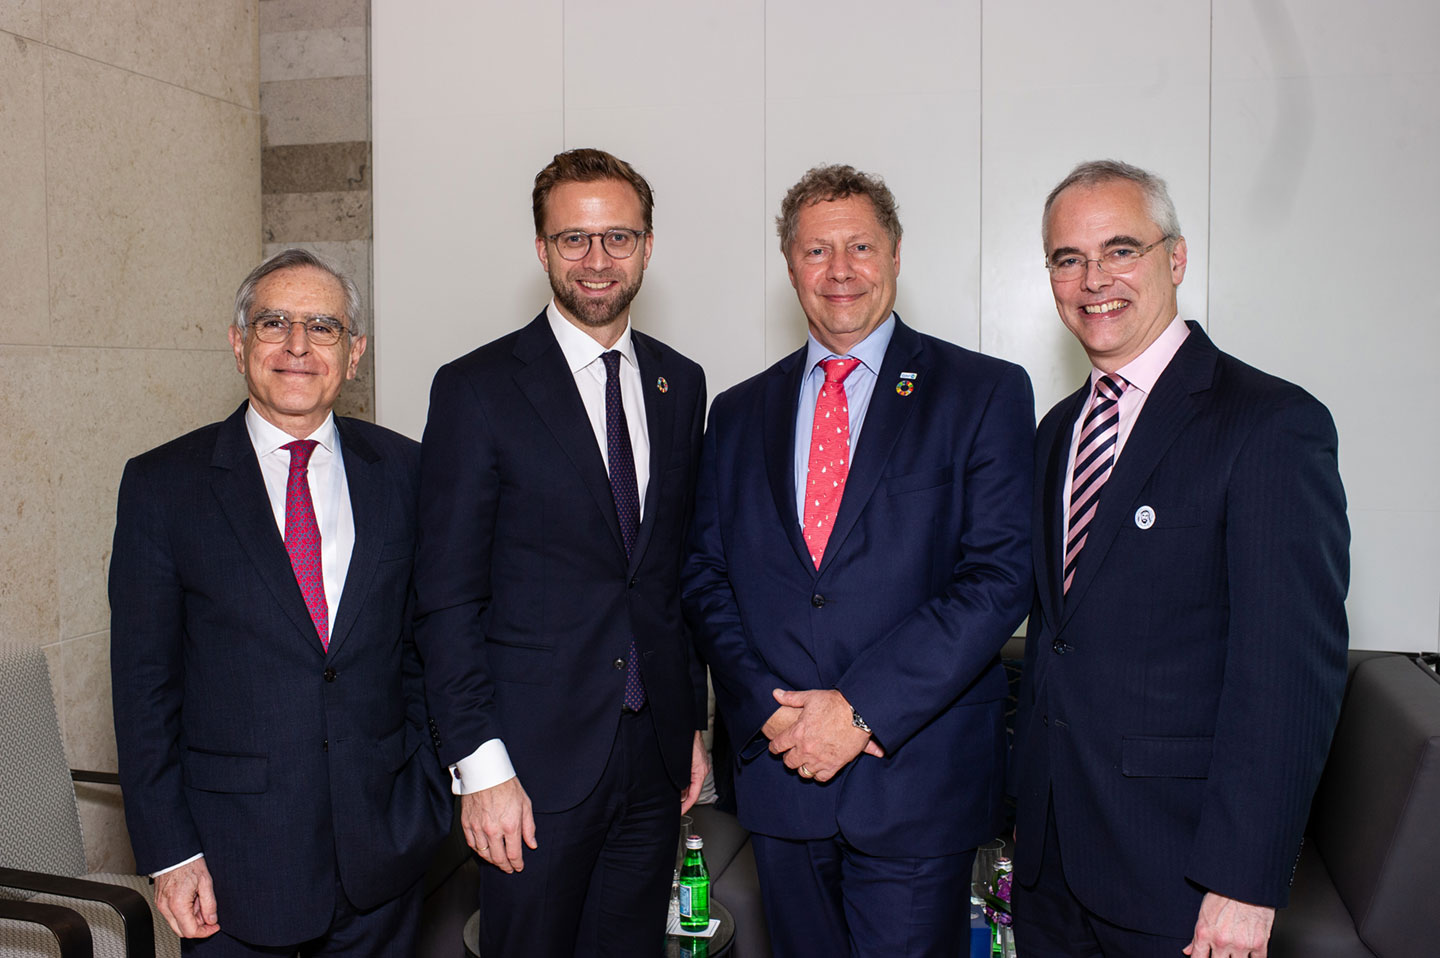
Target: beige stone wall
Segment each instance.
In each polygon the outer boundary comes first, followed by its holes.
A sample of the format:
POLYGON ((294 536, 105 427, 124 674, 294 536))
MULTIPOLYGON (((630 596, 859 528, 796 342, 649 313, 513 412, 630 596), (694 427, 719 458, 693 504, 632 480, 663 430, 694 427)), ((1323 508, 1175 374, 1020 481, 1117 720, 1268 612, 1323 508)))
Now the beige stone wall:
MULTIPOLYGON (((260 0, 0 0, 0 358, 0 639, 40 645, 47 652, 69 758, 74 766, 113 770, 116 764, 110 698, 106 580, 118 480, 127 458, 230 412, 245 395, 224 335, 234 288, 261 253, 260 139, 258 27, 260 0)), ((125 872, 133 866, 115 789, 81 785, 79 791, 90 868, 125 872)))

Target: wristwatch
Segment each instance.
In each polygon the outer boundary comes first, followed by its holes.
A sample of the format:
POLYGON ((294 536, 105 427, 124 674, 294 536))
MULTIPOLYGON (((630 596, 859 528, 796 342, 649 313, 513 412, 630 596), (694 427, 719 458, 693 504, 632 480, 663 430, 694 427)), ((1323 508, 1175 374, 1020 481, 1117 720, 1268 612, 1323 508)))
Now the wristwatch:
POLYGON ((873 734, 873 730, 868 725, 865 721, 852 706, 852 725, 856 728, 860 729, 868 733, 873 734))

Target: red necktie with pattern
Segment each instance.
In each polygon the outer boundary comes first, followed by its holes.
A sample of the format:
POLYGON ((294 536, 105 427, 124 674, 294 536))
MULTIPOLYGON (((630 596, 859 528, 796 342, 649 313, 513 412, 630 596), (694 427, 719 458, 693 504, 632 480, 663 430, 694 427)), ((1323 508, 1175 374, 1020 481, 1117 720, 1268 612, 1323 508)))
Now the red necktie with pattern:
POLYGON ((817 399, 812 427, 803 519, 803 534, 816 568, 820 566, 848 476, 850 434, 847 397, 842 382, 860 363, 856 358, 822 360, 825 378, 817 399))
POLYGON ((1068 592, 1073 579, 1078 557, 1088 535, 1088 526, 1098 507, 1098 495, 1113 469, 1119 430, 1119 398, 1129 384, 1119 376, 1102 375, 1096 382, 1094 402, 1084 421, 1077 449, 1070 496, 1069 525, 1064 564, 1063 592, 1068 592))
POLYGON ((321 540, 308 481, 308 464, 317 442, 313 440, 298 440, 280 447, 290 452, 290 464, 286 498, 285 543, 300 589, 323 647, 328 653, 328 609, 324 587, 321 552, 321 540))

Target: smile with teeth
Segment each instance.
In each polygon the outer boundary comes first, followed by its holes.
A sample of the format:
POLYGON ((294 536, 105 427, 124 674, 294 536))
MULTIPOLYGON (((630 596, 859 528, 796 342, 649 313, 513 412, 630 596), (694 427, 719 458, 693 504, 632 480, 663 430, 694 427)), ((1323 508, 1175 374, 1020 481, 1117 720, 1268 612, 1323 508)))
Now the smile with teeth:
POLYGON ((1096 314, 1114 311, 1128 305, 1127 301, 1120 299, 1116 299, 1101 304, 1089 305, 1082 307, 1087 314, 1096 314))
POLYGON ((582 287, 593 290, 601 290, 606 289, 614 285, 614 281, 608 281, 596 282, 580 280, 579 283, 582 287))

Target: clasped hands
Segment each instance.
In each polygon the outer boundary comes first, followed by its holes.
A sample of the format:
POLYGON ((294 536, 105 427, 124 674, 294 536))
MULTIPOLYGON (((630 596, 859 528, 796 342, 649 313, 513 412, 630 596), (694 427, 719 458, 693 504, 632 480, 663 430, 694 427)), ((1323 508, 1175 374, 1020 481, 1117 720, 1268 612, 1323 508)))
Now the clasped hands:
POLYGON ((853 708, 838 690, 816 690, 794 691, 777 689, 772 693, 779 706, 761 729, 769 742, 769 752, 782 756, 786 765, 802 777, 821 782, 829 781, 846 765, 862 753, 882 758, 885 752, 869 733, 853 725, 853 708))

